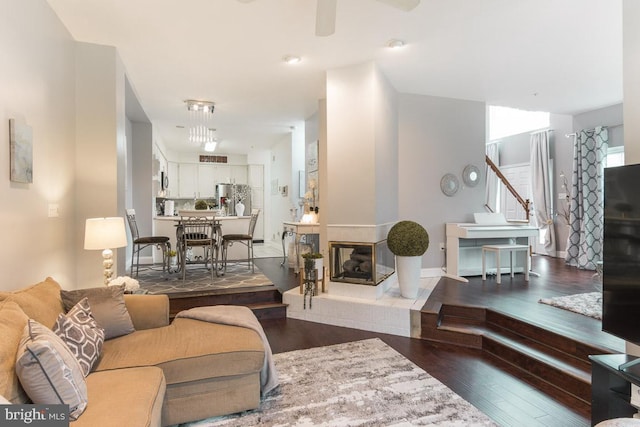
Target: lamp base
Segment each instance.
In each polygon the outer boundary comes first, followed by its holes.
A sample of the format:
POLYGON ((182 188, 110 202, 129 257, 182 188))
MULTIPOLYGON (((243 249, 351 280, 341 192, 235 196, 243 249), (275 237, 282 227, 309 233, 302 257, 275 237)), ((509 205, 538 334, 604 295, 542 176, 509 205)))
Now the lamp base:
POLYGON ((103 274, 104 278, 104 285, 107 286, 111 280, 113 275, 113 269, 112 271, 113 263, 113 251, 110 249, 104 249, 102 253, 103 259, 103 266, 104 270, 103 274))

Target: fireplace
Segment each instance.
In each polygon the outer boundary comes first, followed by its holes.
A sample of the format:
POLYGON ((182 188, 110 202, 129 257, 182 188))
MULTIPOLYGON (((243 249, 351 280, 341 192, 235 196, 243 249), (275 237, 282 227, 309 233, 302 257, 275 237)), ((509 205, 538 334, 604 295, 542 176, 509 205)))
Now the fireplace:
POLYGON ((330 278, 332 282, 341 282, 365 285, 375 286, 394 273, 395 262, 394 257, 388 248, 386 239, 375 243, 349 242, 343 242, 335 241, 329 242, 330 256, 329 260, 330 278))

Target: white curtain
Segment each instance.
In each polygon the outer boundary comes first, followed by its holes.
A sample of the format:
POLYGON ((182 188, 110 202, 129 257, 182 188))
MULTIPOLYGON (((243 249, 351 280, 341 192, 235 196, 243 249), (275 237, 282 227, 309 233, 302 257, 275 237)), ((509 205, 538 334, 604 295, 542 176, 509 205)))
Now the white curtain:
POLYGON ((550 179, 551 176, 549 168, 549 131, 543 131, 532 134, 530 140, 530 155, 531 183, 533 211, 537 225, 544 237, 544 253, 548 255, 555 256, 556 248, 554 223, 553 222, 553 194, 550 179))
POLYGON ((597 262, 602 260, 603 240, 603 226, 604 216, 603 189, 604 161, 606 157, 608 142, 608 130, 602 126, 589 130, 582 130, 576 134, 574 146, 574 158, 569 221, 570 229, 567 247, 566 263, 582 269, 595 270, 597 262))
MULTIPOLYGON (((495 172, 493 172, 487 164, 485 176, 486 177, 485 188, 485 204, 491 212, 498 212, 498 202, 499 180, 495 172)), ((486 144, 486 156, 497 166, 499 166, 499 147, 498 142, 486 144)))

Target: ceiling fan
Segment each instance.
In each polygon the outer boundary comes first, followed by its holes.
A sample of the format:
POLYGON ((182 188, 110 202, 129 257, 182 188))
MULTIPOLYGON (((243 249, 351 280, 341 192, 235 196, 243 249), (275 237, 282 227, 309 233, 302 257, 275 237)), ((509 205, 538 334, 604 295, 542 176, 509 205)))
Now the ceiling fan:
MULTIPOLYGON (((317 0, 316 23, 316 36, 324 37, 332 35, 335 31, 336 12, 337 0, 317 0)), ((376 0, 390 6, 407 12, 413 10, 420 2, 420 0, 376 0)), ((254 0, 237 0, 243 3, 248 3, 254 0)))

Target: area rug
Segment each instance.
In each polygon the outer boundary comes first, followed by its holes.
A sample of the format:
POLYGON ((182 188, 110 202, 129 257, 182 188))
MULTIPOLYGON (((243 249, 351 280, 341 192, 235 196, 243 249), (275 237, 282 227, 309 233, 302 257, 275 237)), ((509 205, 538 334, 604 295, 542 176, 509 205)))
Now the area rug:
POLYGON ((198 422, 183 424, 184 427, 235 426, 397 426, 412 425, 465 426, 496 426, 491 419, 464 399, 380 340, 376 338, 325 347, 274 354, 275 362, 280 377, 281 385, 264 398, 260 408, 231 416, 210 418, 198 422))
POLYGON ((248 268, 246 263, 228 264, 225 276, 215 277, 211 281, 211 272, 202 265, 196 265, 188 266, 186 277, 183 282, 181 272, 163 273, 162 268, 157 266, 140 271, 138 277, 140 288, 152 294, 166 294, 182 292, 203 291, 247 287, 265 286, 274 284, 255 266, 254 273, 248 268))
POLYGON ((539 302, 545 304, 577 313, 600 320, 602 319, 602 292, 590 292, 588 293, 584 293, 558 297, 540 299, 539 302))

